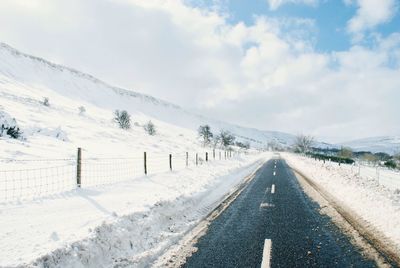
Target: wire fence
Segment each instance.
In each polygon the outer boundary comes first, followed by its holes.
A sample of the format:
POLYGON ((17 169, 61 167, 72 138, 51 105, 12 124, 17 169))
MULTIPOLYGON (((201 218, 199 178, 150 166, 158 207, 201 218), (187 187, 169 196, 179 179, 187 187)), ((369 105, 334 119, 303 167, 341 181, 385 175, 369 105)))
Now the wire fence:
POLYGON ((397 190, 400 189, 400 172, 393 170, 380 166, 372 166, 360 163, 349 164, 339 163, 331 161, 325 161, 325 165, 338 167, 342 169, 347 170, 358 176, 370 179, 375 181, 378 185, 382 185, 393 190, 397 190))
POLYGON ((173 154, 150 153, 144 152, 143 157, 119 157, 115 158, 97 157, 84 157, 79 147, 77 158, 63 159, 43 159, 39 160, 31 159, 20 160, 8 159, 0 159, 0 202, 10 202, 58 194, 76 189, 80 187, 90 187, 111 184, 128 180, 138 177, 172 171, 182 170, 188 167, 194 167, 210 161, 220 161, 229 159, 242 152, 213 150, 209 152, 193 153, 186 152, 173 154))

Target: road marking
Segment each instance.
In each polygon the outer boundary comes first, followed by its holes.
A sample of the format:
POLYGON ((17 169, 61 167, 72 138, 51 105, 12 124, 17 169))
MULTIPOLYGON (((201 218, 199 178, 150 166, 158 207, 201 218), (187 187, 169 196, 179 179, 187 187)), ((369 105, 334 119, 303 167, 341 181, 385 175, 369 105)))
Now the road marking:
POLYGON ((271 194, 274 194, 275 192, 275 184, 272 184, 271 190, 271 194))
POLYGON ((261 268, 270 268, 271 257, 272 241, 270 239, 266 239, 264 243, 263 256, 261 266, 261 268))
POLYGON ((270 203, 261 203, 260 205, 260 209, 265 208, 274 207, 274 205, 270 203))
POLYGON ((273 175, 274 176, 276 176, 276 172, 274 170, 273 175))

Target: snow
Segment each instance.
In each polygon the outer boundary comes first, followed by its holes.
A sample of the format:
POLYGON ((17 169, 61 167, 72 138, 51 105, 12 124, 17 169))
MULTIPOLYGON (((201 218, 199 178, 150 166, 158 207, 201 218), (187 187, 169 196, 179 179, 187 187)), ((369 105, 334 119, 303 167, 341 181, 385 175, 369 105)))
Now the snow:
POLYGON ((375 153, 380 152, 384 152, 392 155, 400 153, 400 136, 384 136, 382 137, 373 137, 361 139, 345 142, 340 145, 344 146, 349 147, 356 151, 369 151, 375 153))
POLYGON ((23 139, 0 138, 0 266, 33 266, 108 267, 125 263, 141 266, 150 263, 216 206, 228 193, 270 155, 261 155, 252 150, 225 160, 223 150, 221 161, 217 150, 216 160, 211 155, 212 149, 202 147, 197 136, 197 128, 202 124, 210 124, 213 130, 225 129, 234 132, 243 141, 251 140, 252 144, 263 148, 270 139, 279 139, 283 142, 289 142, 291 138, 289 134, 266 132, 237 126, 198 116, 172 104, 135 92, 111 86, 89 75, 21 53, 0 42, 0 121, 18 125, 23 132, 23 139), (126 110, 131 114, 132 126, 131 130, 122 130, 112 121, 115 109, 126 110), (77 148, 82 148, 82 188, 77 189, 77 148), (157 129, 157 136, 146 135, 143 125, 151 119, 157 129), (143 175, 143 152, 147 152, 148 176, 143 175), (173 172, 169 171, 169 154, 172 154, 173 172), (199 155, 199 166, 195 166, 195 153, 199 155), (189 153, 189 166, 186 168, 186 152, 189 153), (205 152, 209 153, 209 162, 204 162, 205 152), (45 98, 49 98, 49 106, 42 104, 45 98), (82 105, 86 111, 81 113, 82 105))
POLYGON ((180 239, 186 231, 197 223, 217 205, 223 198, 229 192, 270 156, 250 155, 244 158, 238 157, 228 160, 214 161, 197 167, 193 166, 176 172, 167 172, 145 177, 140 177, 130 180, 105 186, 83 188, 53 196, 15 204, 0 204, 1 225, 0 240, 0 266, 14 266, 31 263, 36 259, 35 264, 41 267, 56 266, 63 267, 109 267, 120 262, 142 265, 151 263, 172 244, 180 239))
MULTIPOLYGON (((378 184, 376 178, 366 176, 362 173, 358 176, 358 168, 352 170, 348 168, 327 162, 326 163, 297 155, 286 153, 282 155, 287 161, 289 165, 301 171, 349 208, 395 243, 400 251, 400 190, 387 187, 381 184, 378 184)), ((400 176, 396 177, 399 181, 400 176)))
MULTIPOLYGON (((189 129, 191 134, 202 124, 210 124, 213 131, 217 132, 222 129, 230 131, 236 135, 239 140, 250 142, 253 147, 266 147, 268 142, 275 141, 283 145, 291 145, 295 136, 289 134, 271 131, 261 131, 256 129, 246 128, 197 115, 173 104, 136 92, 112 86, 96 78, 73 69, 51 63, 43 59, 24 54, 5 44, 0 42, 0 109, 15 117, 23 129, 38 128, 56 129, 60 127, 66 133, 73 144, 85 144, 86 140, 81 141, 82 137, 87 138, 85 134, 77 132, 96 126, 93 130, 101 137, 100 126, 107 129, 112 125, 111 121, 113 110, 126 110, 132 115, 133 121, 143 125, 151 119, 158 129, 167 125, 175 128, 171 132, 185 135, 189 129), (49 98, 50 107, 42 105, 45 97, 49 98), (79 110, 82 105, 87 111, 82 115, 79 110), (58 121, 53 118, 62 118, 63 122, 58 121)), ((117 136, 117 131, 109 135, 117 136)), ((93 137, 90 130, 87 136, 93 137)))

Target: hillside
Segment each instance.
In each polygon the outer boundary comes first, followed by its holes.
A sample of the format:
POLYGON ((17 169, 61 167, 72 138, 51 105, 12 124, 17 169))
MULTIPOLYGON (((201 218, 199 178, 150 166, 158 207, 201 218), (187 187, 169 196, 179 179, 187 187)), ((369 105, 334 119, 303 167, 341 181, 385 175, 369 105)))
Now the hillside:
POLYGON ((400 136, 383 136, 381 137, 373 137, 355 140, 342 143, 341 145, 349 147, 356 151, 370 151, 374 153, 379 152, 385 152, 389 154, 395 154, 400 153, 400 136))
POLYGON ((285 133, 264 131, 242 127, 203 117, 190 112, 176 105, 142 94, 133 91, 111 86, 93 76, 22 53, 1 42, 0 47, 0 108, 4 117, 15 118, 29 144, 9 140, 7 150, 2 156, 12 158, 20 158, 45 155, 49 157, 53 156, 64 157, 75 153, 75 148, 81 146, 89 151, 99 153, 112 153, 119 155, 125 151, 160 150, 159 146, 182 151, 197 145, 196 138, 196 131, 199 125, 208 123, 215 132, 223 129, 231 131, 241 140, 249 141, 255 147, 266 147, 268 142, 275 141, 284 146, 292 143, 293 136, 285 133), (116 109, 128 111, 136 124, 131 131, 120 131, 112 121, 113 113, 116 109), (146 137, 141 126, 149 120, 153 120, 160 133, 155 137, 146 137), (80 115, 78 109, 82 105, 86 110, 85 115, 80 115), (43 106, 43 101, 46 96, 49 100, 50 107, 43 106), (97 146, 102 143, 102 147, 97 146))

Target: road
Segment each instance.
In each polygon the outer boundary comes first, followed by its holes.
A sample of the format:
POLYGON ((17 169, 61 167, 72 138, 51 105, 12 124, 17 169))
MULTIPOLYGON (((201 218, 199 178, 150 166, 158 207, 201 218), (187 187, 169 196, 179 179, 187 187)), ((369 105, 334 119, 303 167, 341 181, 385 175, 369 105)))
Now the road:
POLYGON ((186 260, 184 267, 321 267, 375 267, 375 263, 364 258, 359 250, 351 244, 348 238, 331 222, 329 218, 320 214, 318 204, 314 203, 302 190, 295 176, 284 160, 280 159, 271 159, 256 173, 255 177, 231 205, 216 219, 212 222, 206 234, 196 244, 198 251, 186 260))

